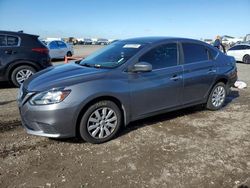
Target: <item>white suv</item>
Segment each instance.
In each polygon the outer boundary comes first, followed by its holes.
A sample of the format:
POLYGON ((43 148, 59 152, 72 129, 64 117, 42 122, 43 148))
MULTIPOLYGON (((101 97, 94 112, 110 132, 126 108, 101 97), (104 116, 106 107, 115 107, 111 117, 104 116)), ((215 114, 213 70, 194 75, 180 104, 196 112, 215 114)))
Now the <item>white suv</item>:
POLYGON ((43 41, 47 46, 49 50, 49 54, 51 58, 51 59, 64 58, 66 56, 72 56, 74 53, 73 49, 71 45, 59 40, 56 40, 52 41, 43 41))
POLYGON ((229 49, 228 48, 227 55, 233 56, 237 61, 245 62, 243 63, 250 64, 250 44, 239 44, 234 46, 229 49))

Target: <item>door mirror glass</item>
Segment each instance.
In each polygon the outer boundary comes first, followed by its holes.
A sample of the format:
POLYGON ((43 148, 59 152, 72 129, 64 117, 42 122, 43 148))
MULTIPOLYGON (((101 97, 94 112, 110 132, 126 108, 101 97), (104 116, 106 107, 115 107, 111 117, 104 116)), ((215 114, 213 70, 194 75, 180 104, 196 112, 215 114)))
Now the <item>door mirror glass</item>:
POLYGON ((139 62, 135 64, 132 70, 132 72, 148 72, 152 71, 152 65, 150 63, 144 62, 139 62))

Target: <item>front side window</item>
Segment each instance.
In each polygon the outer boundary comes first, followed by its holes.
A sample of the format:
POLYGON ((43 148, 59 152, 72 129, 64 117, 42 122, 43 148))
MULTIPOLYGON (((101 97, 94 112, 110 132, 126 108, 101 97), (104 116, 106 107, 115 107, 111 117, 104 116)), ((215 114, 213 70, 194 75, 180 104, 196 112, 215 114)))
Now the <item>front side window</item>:
POLYGON ((52 49, 57 49, 58 47, 57 43, 55 41, 51 41, 53 42, 49 43, 49 48, 52 49))
POLYGON ((244 46, 242 45, 238 45, 234 46, 227 51, 236 50, 240 50, 244 49, 244 46))
POLYGON ((6 46, 6 36, 4 35, 0 35, 0 46, 6 46))
POLYGON ((102 68, 113 68, 119 66, 127 61, 133 56, 140 50, 143 48, 144 44, 138 43, 128 42, 130 43, 124 42, 116 42, 105 47, 93 54, 84 59, 80 62, 80 65, 86 66, 90 66, 102 68))
POLYGON ((182 44, 184 55, 184 63, 187 64, 202 61, 207 61, 209 59, 208 54, 207 48, 204 46, 199 44, 189 43, 184 43, 182 44))
POLYGON ((175 43, 168 43, 170 44, 165 44, 157 47, 151 50, 142 56, 139 60, 139 62, 147 62, 151 64, 153 69, 159 69, 174 66, 178 65, 177 64, 178 55, 177 50, 177 44, 175 43))
POLYGON ((18 38, 19 37, 11 36, 7 36, 7 46, 17 46, 19 41, 18 38))
POLYGON ((57 41, 57 43, 60 49, 61 48, 67 48, 66 44, 65 43, 61 41, 57 41))

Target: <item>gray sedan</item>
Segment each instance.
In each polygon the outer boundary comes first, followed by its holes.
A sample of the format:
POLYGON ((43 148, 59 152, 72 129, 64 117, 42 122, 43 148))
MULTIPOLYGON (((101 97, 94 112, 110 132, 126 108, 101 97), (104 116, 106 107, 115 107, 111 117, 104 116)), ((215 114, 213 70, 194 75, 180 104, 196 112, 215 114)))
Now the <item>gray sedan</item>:
POLYGON ((22 122, 28 133, 41 136, 52 137, 72 137, 79 136, 90 143, 101 143, 109 140, 116 136, 119 130, 133 121, 158 114, 199 104, 204 104, 209 110, 217 110, 222 107, 230 88, 237 79, 237 72, 234 58, 226 55, 210 45, 196 40, 179 38, 157 37, 146 37, 144 38, 137 38, 120 41, 111 44, 81 61, 47 69, 34 75, 23 84, 19 90, 18 101, 22 122))

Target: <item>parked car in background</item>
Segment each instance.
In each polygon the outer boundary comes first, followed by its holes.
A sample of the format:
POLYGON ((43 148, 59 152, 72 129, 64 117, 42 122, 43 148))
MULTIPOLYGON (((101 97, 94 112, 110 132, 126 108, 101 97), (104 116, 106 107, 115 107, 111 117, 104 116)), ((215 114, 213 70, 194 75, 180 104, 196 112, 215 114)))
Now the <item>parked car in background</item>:
POLYGON ((239 43, 243 41, 243 38, 234 37, 225 35, 223 36, 222 37, 222 43, 226 45, 231 46, 237 43, 239 43))
POLYGON ((40 42, 37 35, 26 34, 21 32, 0 31, 0 81, 8 81, 12 82, 15 86, 19 86, 27 79, 36 72, 46 68, 52 65, 50 61, 49 52, 48 48, 44 44, 40 42))
POLYGON ((94 44, 99 45, 105 45, 109 44, 109 43, 108 39, 97 39, 96 43, 94 44))
POLYGON ((227 54, 234 57, 237 61, 243 62, 247 64, 250 64, 250 44, 246 44, 240 43, 242 44, 238 44, 228 49, 227 54))
POLYGON ((52 41, 43 41, 47 46, 49 50, 49 54, 52 60, 53 59, 58 59, 66 57, 64 56, 69 56, 69 57, 73 55, 74 53, 72 45, 69 44, 64 42, 65 41, 58 40, 54 40, 52 41))
POLYGON ((199 104, 204 104, 209 110, 217 110, 223 107, 229 89, 237 79, 237 72, 234 58, 224 54, 212 46, 200 41, 189 39, 161 37, 147 37, 124 40, 113 43, 84 59, 77 62, 51 68, 35 75, 24 83, 19 91, 18 100, 22 122, 28 133, 41 136, 54 137, 73 137, 78 135, 85 140, 92 143, 101 143, 109 140, 116 136, 120 128, 127 125, 132 121, 158 114, 199 104))
POLYGON ((85 45, 92 45, 93 42, 92 39, 88 38, 84 38, 83 43, 85 45))
POLYGON ((244 42, 250 43, 250 34, 247 34, 244 38, 244 42))
POLYGON ((209 39, 204 39, 204 42, 208 43, 206 44, 211 44, 212 45, 214 41, 215 40, 209 39))

